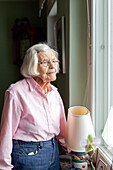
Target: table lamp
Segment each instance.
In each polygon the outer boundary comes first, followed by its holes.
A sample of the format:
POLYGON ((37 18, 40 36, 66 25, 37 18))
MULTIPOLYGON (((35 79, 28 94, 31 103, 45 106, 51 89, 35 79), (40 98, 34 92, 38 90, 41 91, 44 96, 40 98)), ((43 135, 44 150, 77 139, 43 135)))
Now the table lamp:
POLYGON ((73 161, 73 165, 75 168, 84 169, 84 170, 87 169, 87 163, 86 159, 85 161, 81 160, 81 156, 85 156, 87 154, 85 150, 80 144, 80 142, 88 138, 89 133, 90 134, 94 137, 95 135, 93 125, 91 119, 89 110, 86 107, 82 106, 73 106, 75 107, 70 107, 68 110, 67 124, 66 127, 65 140, 68 147, 74 155, 73 161))

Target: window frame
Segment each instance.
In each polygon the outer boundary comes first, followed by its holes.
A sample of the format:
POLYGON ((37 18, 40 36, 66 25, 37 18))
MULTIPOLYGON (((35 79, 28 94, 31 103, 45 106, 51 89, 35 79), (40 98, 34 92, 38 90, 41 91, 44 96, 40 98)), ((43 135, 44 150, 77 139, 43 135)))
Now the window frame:
POLYGON ((109 4, 104 0, 95 0, 93 3, 94 10, 93 11, 93 17, 94 15, 93 22, 93 37, 95 37, 93 40, 93 47, 94 55, 93 53, 94 63, 94 85, 95 83, 94 87, 95 101, 94 100, 95 114, 94 118, 95 120, 95 128, 96 136, 98 136, 100 137, 104 127, 106 121, 109 108, 109 81, 108 77, 109 69, 108 65, 109 63, 109 50, 108 46, 109 42, 109 38, 108 31, 109 27, 108 14, 108 10, 109 4))
POLYGON ((92 46, 93 66, 93 74, 94 78, 93 87, 94 100, 93 105, 94 109, 93 110, 93 119, 96 135, 97 136, 102 139, 101 140, 101 146, 99 146, 99 149, 101 153, 102 157, 104 157, 109 164, 109 166, 112 162, 112 158, 113 156, 110 151, 109 148, 103 140, 101 136, 102 133, 107 119, 108 113, 110 109, 110 70, 111 72, 110 63, 110 0, 106 1, 107 0, 92 0, 92 9, 93 7, 92 14, 92 33, 93 41, 92 46))

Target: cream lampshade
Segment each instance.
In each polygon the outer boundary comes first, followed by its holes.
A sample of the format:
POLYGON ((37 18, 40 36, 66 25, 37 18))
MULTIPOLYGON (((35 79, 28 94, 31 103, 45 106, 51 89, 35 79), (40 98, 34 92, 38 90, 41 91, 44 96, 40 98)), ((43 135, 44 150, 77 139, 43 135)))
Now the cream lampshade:
POLYGON ((95 135, 91 119, 89 110, 85 107, 81 106, 76 106, 74 107, 70 107, 68 110, 68 114, 66 130, 65 139, 66 142, 68 147, 71 151, 78 152, 85 152, 85 148, 82 148, 80 145, 80 141, 81 141, 88 138, 89 133, 90 134, 94 137, 95 135))

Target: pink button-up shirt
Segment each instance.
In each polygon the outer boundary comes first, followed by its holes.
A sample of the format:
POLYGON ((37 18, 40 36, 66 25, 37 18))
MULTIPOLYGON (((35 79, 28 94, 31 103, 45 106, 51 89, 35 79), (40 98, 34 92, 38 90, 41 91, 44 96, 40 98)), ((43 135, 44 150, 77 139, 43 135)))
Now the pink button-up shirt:
POLYGON ((64 134, 66 122, 63 104, 60 96, 56 88, 50 84, 49 85, 49 86, 51 90, 46 94, 43 93, 41 88, 36 82, 33 78, 26 78, 16 83, 11 85, 8 89, 5 94, 5 98, 3 111, 1 124, 0 139, 0 170, 10 170, 14 167, 11 164, 12 141, 12 139, 27 141, 35 141, 33 142, 41 141, 45 141, 50 139, 56 135, 59 140, 63 145, 64 134))

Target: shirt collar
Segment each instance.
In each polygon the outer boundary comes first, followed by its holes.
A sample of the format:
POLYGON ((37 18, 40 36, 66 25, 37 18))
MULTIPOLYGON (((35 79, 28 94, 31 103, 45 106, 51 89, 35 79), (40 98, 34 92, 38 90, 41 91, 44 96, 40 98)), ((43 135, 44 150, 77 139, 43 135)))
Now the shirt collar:
MULTIPOLYGON (((32 78, 26 78, 26 80, 28 84, 30 91, 32 91, 37 88, 38 90, 42 91, 42 90, 39 84, 32 78)), ((57 90, 57 88, 50 84, 48 85, 51 86, 52 90, 57 90)))

